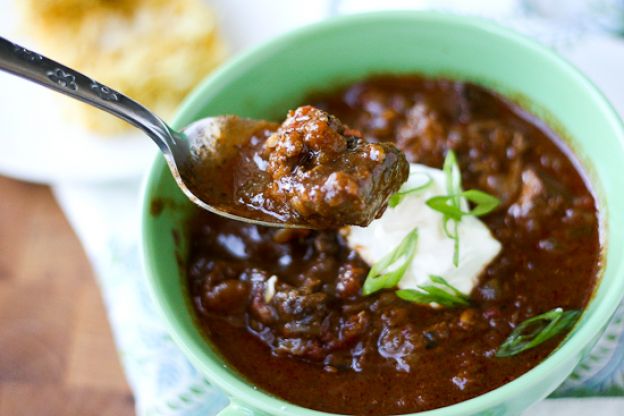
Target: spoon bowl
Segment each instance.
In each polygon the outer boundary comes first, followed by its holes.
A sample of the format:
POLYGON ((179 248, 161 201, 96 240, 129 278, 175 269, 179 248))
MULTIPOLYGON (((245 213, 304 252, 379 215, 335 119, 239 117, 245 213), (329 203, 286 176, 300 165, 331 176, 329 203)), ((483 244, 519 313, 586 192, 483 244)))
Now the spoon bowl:
POLYGON ((184 129, 185 141, 179 141, 177 146, 186 146, 186 149, 178 154, 172 153, 171 157, 165 157, 170 169, 179 187, 190 200, 201 208, 226 218, 266 226, 286 228, 315 228, 311 225, 286 222, 276 222, 241 216, 231 211, 231 207, 218 201, 214 197, 214 192, 210 192, 207 186, 209 181, 201 181, 214 175, 214 166, 219 166, 221 162, 230 158, 254 132, 264 128, 275 128, 277 124, 261 120, 247 119, 232 115, 203 118, 193 123, 184 129))

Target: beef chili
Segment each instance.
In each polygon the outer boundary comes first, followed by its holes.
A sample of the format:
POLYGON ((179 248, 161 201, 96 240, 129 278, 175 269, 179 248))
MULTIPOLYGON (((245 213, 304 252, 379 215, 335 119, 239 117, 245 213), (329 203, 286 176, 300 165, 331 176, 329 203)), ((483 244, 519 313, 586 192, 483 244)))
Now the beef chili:
POLYGON ((601 262, 596 201, 562 141, 540 122, 497 94, 470 83, 410 76, 378 76, 311 99, 315 106, 339 117, 349 129, 357 129, 368 142, 394 142, 410 161, 440 168, 449 150, 453 150, 461 167, 463 184, 490 193, 500 200, 498 207, 482 219, 503 248, 483 272, 467 303, 456 307, 433 307, 405 301, 388 288, 364 297, 362 287, 370 268, 347 243, 339 230, 318 231, 275 229, 223 219, 202 210, 191 219, 188 286, 199 323, 228 363, 257 387, 297 405, 328 412, 363 415, 403 414, 446 406, 475 397, 511 381, 535 366, 554 350, 567 331, 510 354, 500 354, 501 346, 522 323, 541 314, 582 310, 590 299, 601 262))
POLYGON ((244 119, 229 115, 219 119, 222 123, 217 131, 221 133, 218 156, 194 167, 191 177, 200 179, 191 181, 194 193, 221 210, 244 217, 271 222, 296 224, 312 228, 335 228, 348 224, 365 226, 383 213, 389 198, 407 178, 409 167, 404 155, 393 143, 366 143, 359 131, 347 128, 335 117, 319 109, 309 106, 304 106, 289 112, 283 124, 244 119), (231 136, 235 136, 236 144, 232 144, 231 136))

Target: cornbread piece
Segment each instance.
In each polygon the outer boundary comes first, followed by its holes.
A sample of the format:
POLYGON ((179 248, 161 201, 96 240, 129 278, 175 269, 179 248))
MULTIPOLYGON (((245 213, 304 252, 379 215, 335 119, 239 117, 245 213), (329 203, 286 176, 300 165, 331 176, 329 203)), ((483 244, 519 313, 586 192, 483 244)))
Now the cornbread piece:
MULTIPOLYGON (((223 61, 226 51, 217 29, 215 16, 211 9, 201 0, 25 0, 18 2, 23 8, 23 25, 38 43, 38 50, 137 100, 164 118, 170 117, 184 96, 207 74, 223 61)), ((78 120, 91 130, 101 133, 119 133, 130 126, 107 114, 80 103, 64 99, 72 120, 78 120)))

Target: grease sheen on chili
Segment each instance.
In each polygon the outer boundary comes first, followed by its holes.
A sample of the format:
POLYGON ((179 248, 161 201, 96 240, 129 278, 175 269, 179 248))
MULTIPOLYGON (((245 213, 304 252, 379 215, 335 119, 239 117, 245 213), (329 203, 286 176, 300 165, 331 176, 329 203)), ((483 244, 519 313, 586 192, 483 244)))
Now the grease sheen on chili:
POLYGON ((223 219, 206 212, 198 212, 191 222, 188 286, 199 321, 212 342, 230 364, 256 386, 293 403, 313 409, 344 414, 379 415, 408 413, 441 407, 475 397, 515 379, 542 361, 562 339, 561 335, 515 357, 495 358, 495 351, 519 322, 554 308, 583 309, 591 296, 599 266, 599 240, 596 202, 562 141, 541 123, 501 97, 473 84, 440 79, 425 79, 413 76, 380 76, 311 99, 314 105, 341 119, 349 128, 359 130, 367 141, 393 141, 410 161, 440 168, 447 150, 452 148, 458 156, 465 187, 479 189, 501 198, 500 208, 482 218, 504 249, 483 272, 466 308, 434 309, 399 300, 390 289, 364 298, 360 290, 369 268, 335 231, 277 230, 223 219), (274 275, 278 277, 274 290, 268 289, 274 275))

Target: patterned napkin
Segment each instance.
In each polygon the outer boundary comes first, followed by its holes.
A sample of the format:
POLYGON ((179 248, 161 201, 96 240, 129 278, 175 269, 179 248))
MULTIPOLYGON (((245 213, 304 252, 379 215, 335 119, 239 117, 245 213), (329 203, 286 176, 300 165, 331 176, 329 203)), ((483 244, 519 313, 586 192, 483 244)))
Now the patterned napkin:
MULTIPOLYGON (((57 185, 54 189, 57 198, 82 242, 97 274, 115 339, 126 375, 136 398, 137 414, 141 416, 213 416, 227 404, 227 398, 207 381, 183 356, 167 333, 162 319, 149 298, 139 260, 138 209, 139 180, 99 185, 57 185)), ((620 81, 624 70, 624 40, 598 35, 589 29, 575 30, 526 16, 525 10, 512 0, 459 2, 436 0, 434 8, 487 15, 524 32, 551 46, 577 63, 609 96, 624 115, 624 84, 620 81), (471 10, 465 10, 468 2, 471 10)), ((606 332, 589 355, 552 396, 562 399, 544 401, 526 412, 531 415, 577 415, 595 413, 614 416, 624 414, 624 306, 620 306, 606 332), (578 398, 606 396, 610 398, 578 398)), ((226 25, 240 48, 289 28, 282 27, 269 34, 260 32, 273 25, 266 22, 272 19, 288 20, 284 15, 248 6, 257 2, 230 1, 217 2, 217 9, 226 16, 235 16, 226 25), (262 26, 248 26, 244 21, 264 21, 262 26), (237 18, 246 13, 247 18, 237 18)), ((318 20, 322 14, 337 14, 384 7, 433 7, 428 1, 357 0, 325 1, 308 14, 308 20, 318 20)), ((286 11, 303 15, 296 7, 286 7, 287 1, 279 1, 286 11)), ((304 23, 301 18, 295 24, 304 23)))

